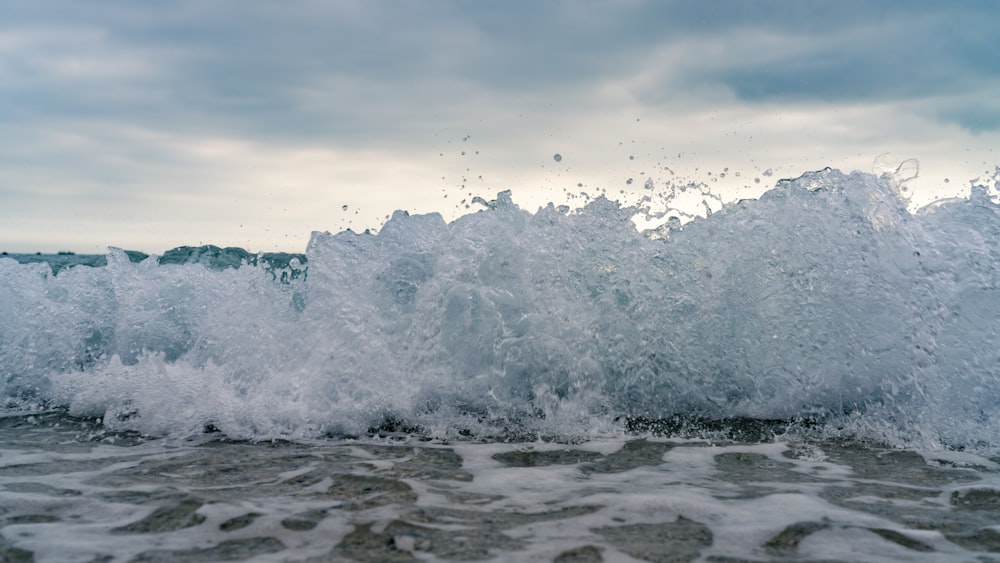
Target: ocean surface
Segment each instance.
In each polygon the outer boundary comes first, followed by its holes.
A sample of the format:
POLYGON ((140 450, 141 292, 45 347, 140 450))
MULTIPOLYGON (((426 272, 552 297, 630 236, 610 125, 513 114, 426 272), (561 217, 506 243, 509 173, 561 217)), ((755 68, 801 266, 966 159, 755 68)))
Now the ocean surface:
POLYGON ((449 224, 436 214, 397 213, 376 233, 314 233, 304 254, 256 254, 211 246, 178 248, 158 256, 112 248, 104 256, 0 255, 0 560, 7 561, 453 561, 1000 561, 1000 209, 997 183, 915 210, 908 207, 903 171, 878 176, 825 169, 780 182, 758 199, 725 204, 694 219, 668 209, 623 205, 599 196, 579 209, 551 206, 530 212, 516 206, 507 192, 449 224), (634 218, 664 219, 657 229, 640 231, 634 218))

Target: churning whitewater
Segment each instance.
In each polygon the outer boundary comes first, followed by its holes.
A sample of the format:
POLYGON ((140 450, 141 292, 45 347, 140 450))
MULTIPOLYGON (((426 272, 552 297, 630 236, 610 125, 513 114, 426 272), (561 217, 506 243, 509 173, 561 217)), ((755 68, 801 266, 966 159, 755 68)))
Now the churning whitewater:
POLYGON ((640 233, 632 219, 638 211, 600 197, 573 213, 551 206, 529 213, 502 192, 488 208, 447 223, 437 214, 413 216, 398 211, 377 234, 314 233, 304 259, 282 268, 262 264, 231 268, 162 263, 153 257, 134 263, 123 250, 110 249, 105 267, 66 267, 54 274, 49 264, 0 259, 0 392, 10 408, 38 405, 101 418, 106 426, 158 435, 187 436, 213 427, 234 438, 265 439, 357 435, 376 427, 405 428, 436 437, 536 434, 589 437, 613 431, 628 420, 753 418, 807 421, 809 426, 899 444, 999 451, 1000 208, 983 188, 911 213, 890 179, 828 169, 779 183, 757 200, 740 201, 685 224, 640 233))

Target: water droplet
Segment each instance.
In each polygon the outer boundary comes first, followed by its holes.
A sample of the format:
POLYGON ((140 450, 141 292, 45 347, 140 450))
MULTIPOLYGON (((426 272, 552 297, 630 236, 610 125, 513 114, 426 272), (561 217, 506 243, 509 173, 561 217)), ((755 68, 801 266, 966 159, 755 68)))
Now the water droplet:
POLYGON ((559 153, 557 153, 553 155, 553 160, 556 162, 561 162, 562 158, 561 154, 559 153))
POLYGON ((346 204, 345 204, 341 206, 342 211, 347 211, 349 206, 346 204))

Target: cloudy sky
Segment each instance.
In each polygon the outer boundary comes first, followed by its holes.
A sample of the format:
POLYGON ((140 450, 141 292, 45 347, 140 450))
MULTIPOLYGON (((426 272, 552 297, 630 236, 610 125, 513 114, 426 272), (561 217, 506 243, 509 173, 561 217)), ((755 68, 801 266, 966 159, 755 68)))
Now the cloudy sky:
POLYGON ((237 245, 253 250, 303 251, 311 230, 376 229, 395 208, 457 216, 471 197, 512 189, 515 201, 529 209, 579 193, 634 199, 646 184, 704 182, 725 199, 755 196, 779 179, 826 166, 870 171, 876 158, 920 161, 920 177, 912 183, 915 202, 962 192, 973 178, 990 176, 1000 156, 1000 2, 641 1, 297 1, 217 0, 134 1, 4 0, 0 5, 0 250, 102 252, 109 245, 154 252, 185 244, 237 245))

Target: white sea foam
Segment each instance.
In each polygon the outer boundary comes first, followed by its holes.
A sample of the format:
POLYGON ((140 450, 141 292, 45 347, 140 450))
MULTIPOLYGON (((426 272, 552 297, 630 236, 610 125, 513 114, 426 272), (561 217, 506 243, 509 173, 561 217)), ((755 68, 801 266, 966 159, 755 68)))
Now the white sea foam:
POLYGON ((437 437, 471 434, 483 437, 537 433, 587 437, 614 434, 624 420, 682 417, 693 419, 807 419, 831 432, 851 432, 900 444, 941 445, 997 452, 1000 348, 1000 209, 984 190, 913 213, 908 211, 893 182, 864 174, 824 170, 780 183, 758 200, 740 202, 671 230, 639 233, 631 219, 638 211, 601 198, 569 214, 551 206, 529 214, 503 193, 485 210, 446 224, 438 214, 411 216, 398 211, 378 234, 314 233, 307 250, 308 273, 293 279, 261 266, 218 270, 195 264, 132 263, 122 250, 110 250, 107 267, 72 267, 53 275, 47 266, 0 259, 0 392, 10 400, 68 407, 73 414, 101 417, 108 426, 162 435, 190 435, 209 425, 235 437, 258 439, 363 433, 372 426, 418 427, 437 437))
POLYGON ((741 560, 970 561, 996 549, 995 515, 1000 483, 988 460, 965 452, 961 468, 912 451, 862 447, 840 441, 755 444, 665 439, 598 439, 574 445, 551 443, 443 443, 431 441, 323 440, 302 444, 252 444, 229 441, 151 439, 113 433, 60 414, 0 418, 0 496, 2 500, 0 554, 12 560, 222 560, 285 561, 324 560, 387 561, 402 560, 461 561, 661 560, 664 553, 683 560, 736 558, 741 560))

